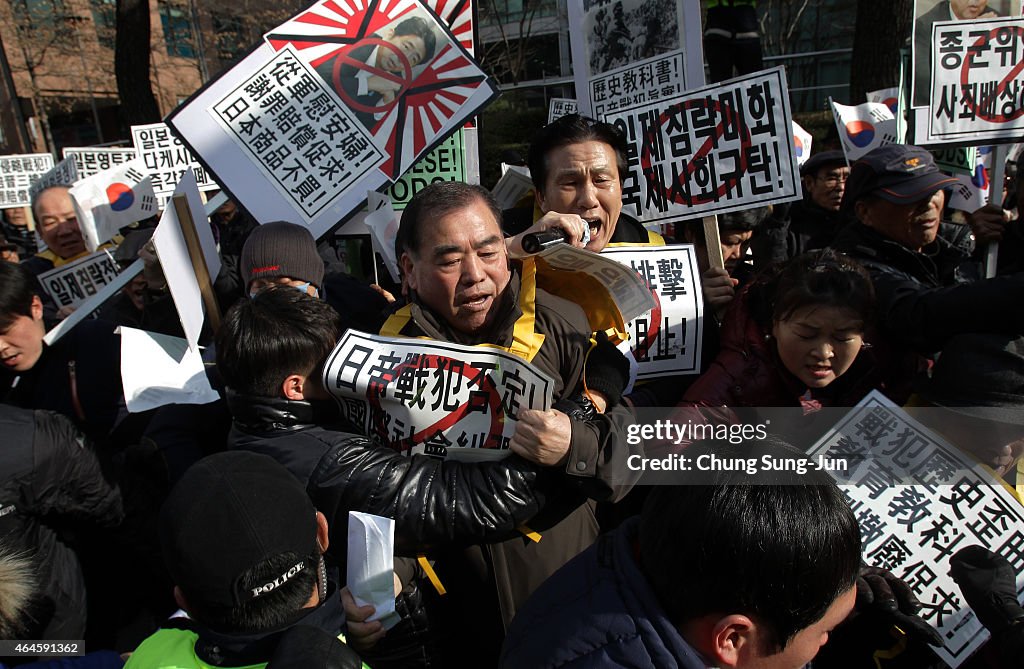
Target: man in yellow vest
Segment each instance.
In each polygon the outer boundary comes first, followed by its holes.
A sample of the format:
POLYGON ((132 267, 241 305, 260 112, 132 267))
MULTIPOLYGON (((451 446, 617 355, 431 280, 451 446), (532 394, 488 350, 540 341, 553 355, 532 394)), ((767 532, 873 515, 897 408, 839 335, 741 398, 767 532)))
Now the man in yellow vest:
POLYGON ((639 445, 629 445, 624 436, 632 417, 619 401, 628 377, 628 362, 607 340, 591 349, 589 324, 583 310, 576 304, 538 289, 532 258, 510 266, 497 205, 486 189, 461 183, 435 183, 417 194, 405 209, 396 241, 410 302, 392 315, 381 332, 388 335, 423 336, 438 340, 503 349, 526 360, 552 378, 555 408, 546 411, 522 409, 509 448, 524 458, 562 470, 565 480, 529 525, 534 541, 523 537, 487 546, 477 546, 441 561, 439 572, 448 589, 461 650, 483 665, 494 664, 506 626, 517 609, 540 583, 591 543, 598 535, 592 500, 617 501, 630 489, 633 479, 625 466, 628 455, 641 453, 639 445))
POLYGON ((70 186, 49 186, 38 193, 33 200, 32 207, 39 235, 48 248, 22 263, 32 274, 37 275, 73 261, 88 254, 69 192, 70 186))

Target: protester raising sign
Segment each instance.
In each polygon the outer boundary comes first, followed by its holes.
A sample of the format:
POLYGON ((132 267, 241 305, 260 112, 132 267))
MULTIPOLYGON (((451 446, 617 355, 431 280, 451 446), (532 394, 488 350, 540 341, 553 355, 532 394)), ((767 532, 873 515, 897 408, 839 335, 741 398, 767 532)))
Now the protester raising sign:
POLYGON ((324 368, 324 385, 337 400, 345 417, 376 442, 406 453, 420 453, 443 458, 458 448, 489 449, 497 456, 507 455, 508 443, 515 430, 518 412, 524 408, 548 410, 552 400, 552 380, 521 358, 493 349, 417 339, 392 338, 349 330, 329 357, 324 368))

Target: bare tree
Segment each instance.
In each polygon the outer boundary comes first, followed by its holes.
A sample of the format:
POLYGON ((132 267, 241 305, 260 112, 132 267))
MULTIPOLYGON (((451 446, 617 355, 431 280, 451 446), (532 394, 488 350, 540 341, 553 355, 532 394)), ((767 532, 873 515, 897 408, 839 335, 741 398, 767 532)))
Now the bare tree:
POLYGON ((850 81, 850 100, 863 100, 867 91, 890 87, 897 85, 900 60, 900 48, 906 45, 910 33, 913 14, 913 0, 858 0, 850 81))
MULTIPOLYGON (((499 38, 483 45, 480 56, 481 65, 500 83, 514 85, 525 79, 528 66, 538 55, 538 50, 531 38, 538 11, 547 4, 546 0, 522 0, 522 6, 520 11, 504 11, 498 5, 498 0, 484 0, 481 5, 481 22, 489 18, 495 27, 499 38)), ((502 4, 506 4, 508 0, 502 0, 502 4)))

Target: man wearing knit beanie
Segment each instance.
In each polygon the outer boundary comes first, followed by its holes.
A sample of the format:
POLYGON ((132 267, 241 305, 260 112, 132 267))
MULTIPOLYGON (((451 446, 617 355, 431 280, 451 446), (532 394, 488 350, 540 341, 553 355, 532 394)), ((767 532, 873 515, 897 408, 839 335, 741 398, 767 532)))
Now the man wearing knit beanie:
POLYGON ((289 285, 319 298, 325 272, 324 263, 317 251, 316 243, 308 229, 300 225, 283 221, 277 221, 261 225, 250 234, 243 247, 240 262, 240 269, 245 289, 250 296, 271 285, 289 285))

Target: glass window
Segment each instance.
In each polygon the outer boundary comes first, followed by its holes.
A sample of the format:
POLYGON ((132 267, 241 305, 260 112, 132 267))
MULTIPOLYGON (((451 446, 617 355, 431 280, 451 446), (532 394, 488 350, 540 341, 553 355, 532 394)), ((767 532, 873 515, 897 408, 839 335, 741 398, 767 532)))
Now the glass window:
POLYGON ((195 58, 195 50, 192 31, 192 24, 186 7, 177 6, 161 0, 158 5, 168 55, 189 58, 195 58))
POLYGON ((113 48, 115 43, 116 25, 116 0, 90 0, 91 10, 96 30, 99 43, 104 47, 113 48))

